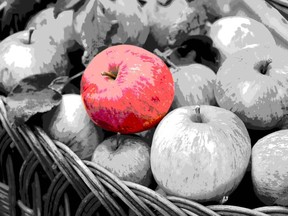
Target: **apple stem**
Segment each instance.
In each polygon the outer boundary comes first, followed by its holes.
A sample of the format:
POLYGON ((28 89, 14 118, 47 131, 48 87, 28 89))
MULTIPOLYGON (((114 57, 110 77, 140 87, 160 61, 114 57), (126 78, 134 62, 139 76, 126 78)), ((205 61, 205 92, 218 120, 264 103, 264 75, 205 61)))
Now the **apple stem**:
POLYGON ((156 47, 153 52, 163 60, 169 64, 170 66, 176 70, 180 69, 179 68, 179 67, 172 62, 168 57, 173 51, 174 50, 168 50, 164 52, 162 52, 158 49, 156 47))
POLYGON ((79 72, 76 74, 72 76, 68 79, 67 83, 70 82, 75 79, 83 75, 84 71, 80 71, 82 72, 79 72))
POLYGON ((260 63, 259 70, 261 74, 265 75, 267 72, 267 71, 269 64, 273 63, 272 62, 272 59, 270 58, 266 60, 265 61, 260 63))
POLYGON ((110 77, 111 78, 114 80, 116 79, 117 75, 117 73, 109 72, 105 72, 107 71, 103 72, 102 71, 101 75, 110 77))
POLYGON ((119 140, 120 140, 121 133, 119 132, 117 132, 116 137, 116 148, 117 150, 120 144, 119 140))
POLYGON ((220 205, 223 205, 224 204, 228 201, 229 197, 230 196, 223 196, 221 200, 219 201, 220 205))
POLYGON ((32 35, 35 29, 35 27, 30 27, 28 31, 29 31, 28 44, 31 44, 32 35))
POLYGON ((196 122, 201 123, 202 123, 202 119, 200 111, 200 107, 198 104, 195 108, 196 118, 196 122))

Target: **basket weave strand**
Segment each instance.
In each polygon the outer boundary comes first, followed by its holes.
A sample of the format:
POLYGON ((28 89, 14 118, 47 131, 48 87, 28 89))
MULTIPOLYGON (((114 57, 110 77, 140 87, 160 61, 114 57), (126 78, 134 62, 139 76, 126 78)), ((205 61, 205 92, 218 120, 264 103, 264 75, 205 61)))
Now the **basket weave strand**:
POLYGON ((288 215, 288 208, 277 206, 267 206, 255 209, 249 209, 244 207, 227 205, 213 205, 205 206, 199 203, 179 197, 171 196, 164 196, 147 187, 134 183, 120 180, 110 172, 102 167, 89 161, 81 160, 72 150, 62 143, 51 139, 41 128, 35 126, 31 127, 25 124, 13 129, 3 114, 5 112, 4 107, 0 105, 0 118, 3 131, 0 132, 0 152, 1 156, 0 165, 2 175, 0 179, 0 210, 3 210, 0 215, 17 215, 21 211, 23 215, 33 216, 38 215, 50 216, 67 215, 87 216, 93 215, 104 208, 106 213, 112 215, 128 215, 127 208, 134 212, 134 215, 162 215, 185 216, 187 215, 196 216, 242 215, 246 216, 288 215), (17 168, 13 157, 15 150, 20 157, 21 166, 17 168), (69 196, 72 189, 80 201, 75 205, 73 198, 69 196), (21 192, 16 192, 17 188, 21 192))

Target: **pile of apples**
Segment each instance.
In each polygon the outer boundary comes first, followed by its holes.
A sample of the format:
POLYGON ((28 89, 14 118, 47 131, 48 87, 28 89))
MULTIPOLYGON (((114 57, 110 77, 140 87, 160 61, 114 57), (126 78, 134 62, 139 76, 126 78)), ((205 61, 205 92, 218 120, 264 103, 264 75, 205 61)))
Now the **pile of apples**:
POLYGON ((271 31, 272 27, 266 21, 260 22, 244 1, 242 5, 231 0, 198 1, 174 0, 170 1, 158 0, 143 1, 113 0, 60 1, 59 0, 33 16, 27 24, 26 28, 7 37, 0 42, 0 92, 5 97, 25 77, 41 73, 54 73, 58 76, 77 76, 65 86, 60 104, 49 111, 39 115, 39 123, 51 138, 66 144, 83 160, 90 160, 106 168, 122 180, 135 182, 159 191, 164 195, 174 195, 203 203, 212 202, 224 203, 239 187, 244 178, 249 178, 253 187, 253 193, 263 204, 288 206, 288 120, 288 43, 283 35, 285 31, 271 31))

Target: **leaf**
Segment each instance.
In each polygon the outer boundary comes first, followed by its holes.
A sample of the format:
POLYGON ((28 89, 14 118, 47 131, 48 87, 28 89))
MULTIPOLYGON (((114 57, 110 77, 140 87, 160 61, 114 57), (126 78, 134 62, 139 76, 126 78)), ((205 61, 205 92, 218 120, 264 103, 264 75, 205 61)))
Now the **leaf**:
POLYGON ((6 107, 8 115, 8 120, 12 125, 17 126, 24 123, 28 120, 34 115, 38 113, 46 112, 50 110, 54 107, 59 105, 62 98, 61 89, 63 89, 65 85, 65 77, 61 78, 57 78, 55 73, 48 73, 46 74, 40 74, 27 77, 22 80, 9 94, 6 99, 6 107))
POLYGON ((54 18, 58 18, 56 17, 63 11, 73 9, 75 11, 85 3, 85 0, 57 0, 54 8, 54 18))
POLYGON ((53 90, 59 92, 61 95, 62 91, 69 80, 70 80, 68 76, 61 76, 59 77, 58 77, 51 82, 48 87, 53 90))

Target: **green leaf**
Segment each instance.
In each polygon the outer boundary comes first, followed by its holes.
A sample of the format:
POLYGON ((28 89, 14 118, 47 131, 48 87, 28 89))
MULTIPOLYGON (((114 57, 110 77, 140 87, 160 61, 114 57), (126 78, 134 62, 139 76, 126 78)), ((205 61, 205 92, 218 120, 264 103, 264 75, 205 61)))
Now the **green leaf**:
POLYGON ((12 125, 17 126, 24 123, 28 120, 34 115, 38 113, 46 112, 50 110, 54 107, 59 105, 61 101, 62 97, 61 91, 64 87, 66 83, 64 82, 69 78, 63 77, 56 77, 56 73, 48 73, 46 74, 41 74, 30 76, 24 79, 16 86, 13 89, 9 94, 6 99, 6 107, 8 115, 8 120, 12 125))

